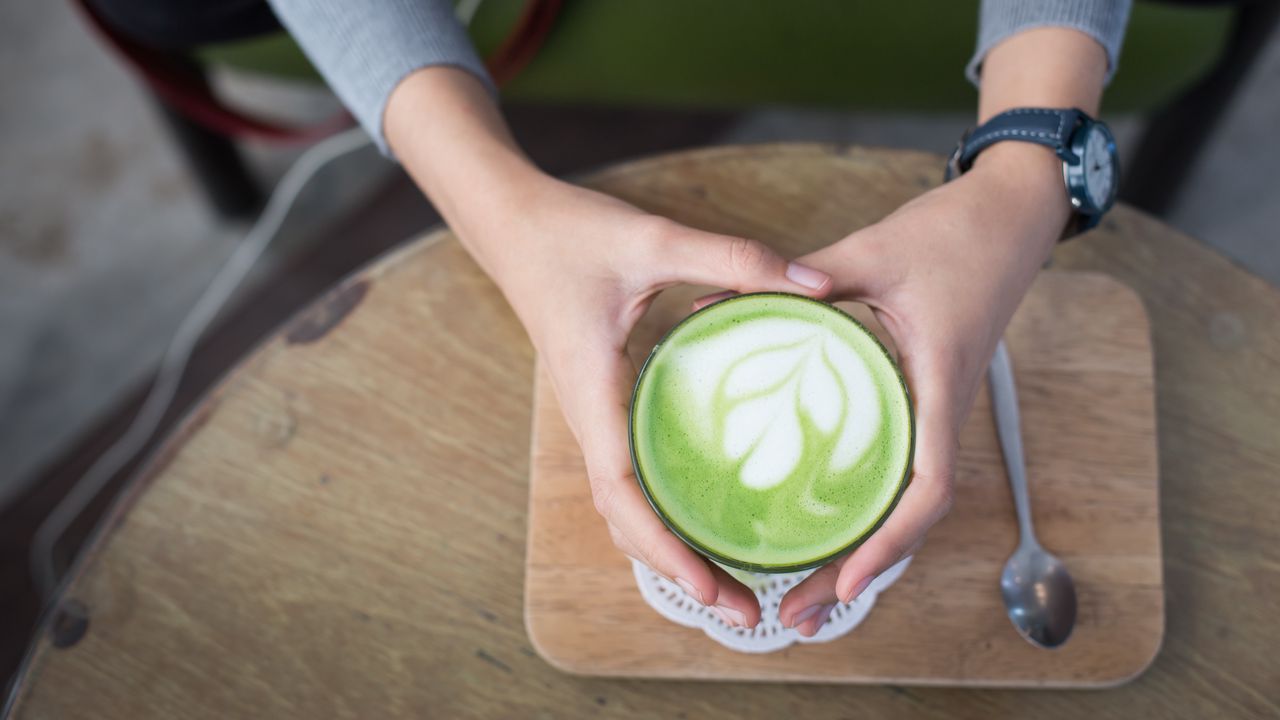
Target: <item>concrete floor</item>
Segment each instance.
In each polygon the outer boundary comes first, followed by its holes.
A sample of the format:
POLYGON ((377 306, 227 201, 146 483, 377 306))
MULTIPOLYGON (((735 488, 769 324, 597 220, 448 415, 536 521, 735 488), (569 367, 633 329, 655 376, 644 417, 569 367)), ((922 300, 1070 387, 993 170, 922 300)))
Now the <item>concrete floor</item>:
MULTIPOLYGON (((6 99, 0 115, 0 325, 0 506, 37 470, 154 367, 178 322, 245 233, 244 225, 219 222, 207 206, 177 153, 147 94, 90 32, 69 2, 0 4, 0 92, 6 99)), ((366 196, 359 190, 393 169, 372 150, 335 168, 346 178, 321 177, 309 190, 276 246, 285 247, 344 206, 366 196), (353 190, 341 191, 353 176, 362 180, 353 190)), ((272 108, 281 119, 324 117, 339 106, 326 92, 284 88, 243 78, 218 78, 238 99, 257 109, 272 108)), ((246 144, 251 164, 265 184, 274 184, 300 152, 298 148, 246 144)), ((268 273, 273 257, 266 258, 256 275, 268 273)))
MULTIPOLYGON (((152 368, 180 318, 242 234, 243 228, 218 223, 204 205, 145 96, 124 69, 88 33, 67 3, 9 3, 0 5, 0 158, 0 386, 0 504, 152 368)), ((1280 174, 1280 145, 1269 137, 1280 114, 1280 42, 1273 42, 1215 141, 1209 146, 1169 222, 1205 240, 1271 282, 1280 284, 1280 174)), ((842 114, 771 110, 746 114, 721 138, 725 142, 814 139, 948 151, 968 118, 858 117, 842 114)), ((288 235, 305 238, 306 227, 362 199, 360 191, 390 169, 371 153, 354 159, 307 193, 307 207, 293 214, 288 235)), ((320 116, 334 107, 324 93, 286 91, 271 85, 231 79, 236 96, 252 104, 290 107, 300 116, 320 116)), ((267 182, 277 179, 297 151, 249 146, 253 164, 267 182)), ((1138 128, 1132 119, 1119 118, 1122 142, 1138 128)))

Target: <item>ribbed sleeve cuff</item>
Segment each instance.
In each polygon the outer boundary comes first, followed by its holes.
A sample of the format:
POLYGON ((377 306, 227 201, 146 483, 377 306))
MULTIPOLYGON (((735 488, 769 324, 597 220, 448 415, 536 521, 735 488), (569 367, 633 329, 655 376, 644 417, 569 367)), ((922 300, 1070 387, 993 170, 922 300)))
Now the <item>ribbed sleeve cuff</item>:
POLYGON ((383 132, 383 116, 391 92, 409 74, 424 67, 442 65, 458 67, 474 74, 496 95, 496 89, 465 30, 453 14, 452 3, 444 0, 269 0, 276 14, 342 101, 387 156, 392 157, 383 132))
POLYGON ((981 65, 989 50, 1003 40, 1019 32, 1033 28, 1051 26, 1068 27, 1088 34, 1104 47, 1108 60, 1106 83, 1110 81, 1116 71, 1132 0, 982 0, 977 49, 966 68, 966 76, 975 85, 979 85, 981 65))

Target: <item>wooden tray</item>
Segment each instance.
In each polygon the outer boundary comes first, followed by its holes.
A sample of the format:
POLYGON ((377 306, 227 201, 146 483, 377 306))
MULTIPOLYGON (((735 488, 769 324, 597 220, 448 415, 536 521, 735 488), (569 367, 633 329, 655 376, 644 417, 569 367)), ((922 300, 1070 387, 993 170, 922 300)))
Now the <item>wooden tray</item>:
MULTIPOLYGON (((1014 513, 985 390, 979 395, 962 436, 954 511, 930 532, 928 541, 902 579, 883 594, 862 626, 830 644, 797 646, 769 655, 742 655, 719 646, 700 631, 674 625, 647 606, 636 589, 629 561, 612 547, 604 523, 594 512, 579 450, 563 419, 548 381, 539 370, 534 403, 525 613, 533 646, 552 664, 571 673, 612 676, 985 686, 1108 686, 1130 680, 1150 665, 1161 644, 1164 622, 1152 353, 1147 318, 1137 294, 1106 275, 1047 271, 1038 279, 1006 333, 1019 389, 1033 508, 1040 541, 1066 562, 1076 580, 1079 603, 1078 625, 1069 643, 1054 652, 1033 648, 1017 635, 1004 613, 998 586, 999 571, 1017 543, 1014 513)), ((686 312, 694 290, 660 298, 634 337, 637 355, 686 312)))

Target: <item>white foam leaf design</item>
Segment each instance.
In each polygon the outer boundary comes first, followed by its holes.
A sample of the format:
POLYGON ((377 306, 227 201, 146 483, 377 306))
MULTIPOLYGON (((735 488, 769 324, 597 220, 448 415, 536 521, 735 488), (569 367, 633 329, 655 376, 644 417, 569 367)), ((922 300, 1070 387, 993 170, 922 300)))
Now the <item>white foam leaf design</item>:
POLYGON ((827 433, 834 431, 844 409, 845 399, 839 383, 820 351, 810 354, 799 380, 799 394, 800 404, 808 413, 819 429, 827 433))
POLYGON ((723 432, 724 452, 733 460, 745 459, 740 470, 740 480, 747 487, 762 490, 776 486, 794 472, 803 455, 806 440, 799 413, 804 412, 821 432, 830 433, 837 431, 845 410, 846 399, 839 380, 824 359, 824 340, 820 335, 790 347, 757 351, 740 360, 730 370, 724 386, 724 395, 733 404, 725 417, 723 432))
POLYGON ((729 458, 736 460, 742 459, 758 445, 763 435, 769 430, 782 407, 782 401, 786 398, 782 392, 776 392, 740 402, 729 413, 725 421, 724 440, 724 449, 729 458))
POLYGON ((803 432, 793 403, 786 403, 784 408, 774 417, 740 469, 740 478, 745 486, 755 489, 766 489, 774 486, 786 479, 800 461, 804 445, 803 432))
POLYGON ((877 435, 882 413, 878 392, 870 372, 854 350, 843 343, 831 342, 825 348, 831 363, 837 370, 842 388, 848 399, 851 408, 857 408, 857 412, 850 412, 845 415, 838 440, 833 451, 832 470, 840 471, 850 468, 860 459, 873 442, 877 435))
POLYGON ((804 348, 795 346, 759 351, 749 355, 734 365, 725 383, 725 395, 730 398, 737 398, 757 393, 764 389, 774 387, 784 382, 795 369, 797 364, 804 357, 804 348))

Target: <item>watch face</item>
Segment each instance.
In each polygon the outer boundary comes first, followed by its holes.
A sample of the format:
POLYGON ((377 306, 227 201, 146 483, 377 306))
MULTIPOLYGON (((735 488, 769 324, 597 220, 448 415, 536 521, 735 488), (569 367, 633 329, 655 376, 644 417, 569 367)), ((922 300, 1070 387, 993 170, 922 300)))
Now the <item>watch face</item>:
POLYGON ((1108 133, 1096 125, 1090 128, 1086 146, 1083 154, 1085 186, 1092 204, 1100 210, 1106 209, 1112 197, 1116 177, 1114 157, 1112 150, 1112 142, 1108 133))

